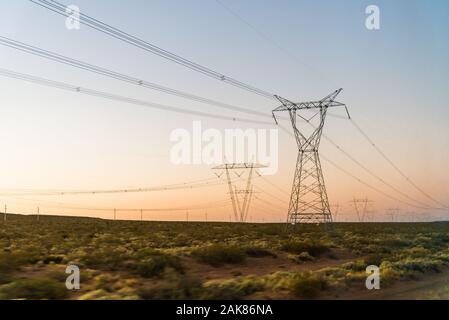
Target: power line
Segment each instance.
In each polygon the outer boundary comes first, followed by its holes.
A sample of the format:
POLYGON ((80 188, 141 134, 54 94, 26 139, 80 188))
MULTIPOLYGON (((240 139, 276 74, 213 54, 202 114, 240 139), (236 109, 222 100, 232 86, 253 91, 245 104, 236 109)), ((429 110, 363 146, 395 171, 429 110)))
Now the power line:
POLYGON ((38 77, 32 75, 20 73, 5 69, 0 69, 0 75, 5 77, 12 78, 37 84, 83 94, 126 103, 157 109, 174 112, 223 120, 244 122, 268 125, 272 125, 272 122, 225 116, 185 109, 177 107, 159 104, 113 94, 82 87, 38 77))
POLYGON ((78 22, 117 39, 178 64, 207 76, 229 84, 236 87, 264 97, 273 100, 275 99, 273 94, 232 78, 206 67, 163 49, 155 45, 143 40, 103 22, 89 16, 83 13, 80 13, 79 18, 71 15, 66 10, 66 6, 53 0, 48 1, 44 0, 29 0, 29 1, 61 15, 72 19, 78 22))
MULTIPOLYGON (((183 58, 135 37, 93 18, 90 17, 84 14, 81 14, 82 19, 78 20, 82 23, 125 42, 129 43, 172 61, 209 76, 231 84, 252 92, 265 96, 268 92, 252 87, 228 77, 183 58)), ((30 0, 32 2, 65 16, 69 16, 69 14, 65 12, 65 7, 56 1, 30 0)), ((390 162, 401 175, 422 193, 426 195, 430 199, 446 207, 446 205, 442 204, 426 193, 414 183, 392 162, 384 155, 385 159, 390 162)), ((269 98, 273 98, 273 96, 268 93, 269 98)), ((411 199, 408 195, 407 198, 411 199)), ((384 180, 380 178, 382 182, 384 180)))
MULTIPOLYGON (((266 194, 276 200, 280 202, 285 203, 286 201, 276 196, 264 189, 263 189, 256 185, 254 185, 254 188, 265 194, 266 194)), ((258 178, 262 178, 261 174, 254 178, 256 179, 258 178)), ((240 180, 244 180, 240 177, 239 178, 240 180)))
MULTIPOLYGON (((0 36, 0 45, 7 47, 53 61, 80 69, 128 83, 136 85, 143 88, 154 90, 193 101, 215 106, 221 108, 236 111, 272 119, 272 115, 263 112, 218 101, 178 90, 157 84, 131 76, 94 65, 89 63, 74 59, 34 46, 5 37, 0 36)), ((346 118, 333 114, 329 114, 330 116, 338 118, 346 118)))
MULTIPOLYGON (((413 207, 423 209, 429 209, 442 210, 447 208, 439 208, 433 207, 414 198, 408 195, 389 183, 385 180, 369 169, 364 165, 345 150, 345 149, 335 142, 329 137, 323 133, 323 137, 337 149, 341 152, 359 167, 385 185, 404 197, 420 205, 411 204, 413 207)), ((281 126, 279 127, 290 135, 293 135, 284 127, 281 126)), ((317 128, 312 125, 309 121, 305 122, 315 129, 317 128)), ((409 203, 408 201, 404 203, 409 203)))
MULTIPOLYGON (((67 205, 42 205, 42 201, 35 200, 32 202, 40 203, 40 206, 38 206, 38 215, 43 214, 41 208, 54 209, 78 210, 91 211, 99 211, 110 212, 114 211, 115 213, 120 212, 155 212, 178 211, 191 210, 191 211, 207 209, 216 208, 226 207, 230 205, 229 200, 225 199, 224 200, 214 201, 203 203, 197 205, 191 206, 174 207, 164 208, 116 208, 94 207, 79 206, 67 205)), ((23 199, 26 200, 31 200, 29 199, 23 199)))
POLYGON ((322 158, 333 166, 360 183, 390 199, 404 204, 413 207, 423 209, 429 209, 420 207, 408 202, 395 197, 390 195, 383 191, 373 186, 351 173, 349 171, 338 165, 334 162, 321 154, 322 158))
MULTIPOLYGON (((321 158, 332 165, 336 168, 355 180, 369 188, 386 197, 395 201, 397 201, 409 206, 422 209, 428 209, 427 207, 425 208, 416 205, 400 199, 389 194, 377 188, 366 182, 360 178, 337 164, 333 161, 328 158, 322 153, 320 153, 321 158)), ((281 125, 279 125, 279 126, 283 131, 292 136, 293 134, 286 129, 286 128, 281 125)))
POLYGON ((272 214, 274 213, 274 209, 273 208, 275 208, 278 210, 280 209, 285 210, 282 208, 280 208, 261 198, 257 197, 255 197, 256 202, 257 200, 263 203, 272 207, 272 208, 268 208, 267 206, 262 205, 262 208, 259 203, 257 208, 256 206, 256 209, 260 210, 261 209, 267 213, 272 214))
POLYGON ((362 199, 358 199, 354 198, 352 199, 354 200, 350 201, 352 203, 358 218, 358 221, 361 222, 365 222, 365 218, 367 213, 368 208, 368 204, 373 202, 366 197, 366 198, 362 199), (359 205, 360 203, 360 207, 359 205))
POLYGON ((258 191, 263 193, 280 202, 285 204, 287 201, 286 199, 282 199, 267 191, 267 190, 260 188, 262 187, 255 186, 255 187, 258 191))
POLYGON ((198 102, 216 106, 222 108, 256 115, 267 118, 271 118, 271 114, 264 113, 258 111, 221 102, 184 92, 130 76, 91 64, 77 60, 46 50, 33 46, 8 38, 0 36, 0 44, 7 47, 57 62, 101 75, 132 84, 145 88, 154 90, 175 96, 198 102))
POLYGON ((142 214, 145 212, 157 212, 180 211, 190 210, 192 211, 228 207, 230 204, 229 200, 226 199, 217 201, 213 201, 199 204, 191 206, 173 207, 165 208, 117 208, 95 207, 87 207, 82 205, 66 204, 58 202, 54 202, 38 200, 27 199, 17 198, 12 199, 18 199, 22 202, 30 202, 39 204, 37 213, 38 217, 42 214, 42 210, 40 208, 54 209, 73 210, 93 211, 100 212, 114 212, 115 217, 118 212, 139 212, 142 214), (51 203, 47 204, 44 203, 51 203), (52 204, 55 203, 56 205, 52 204))
POLYGON ((264 175, 259 174, 259 178, 260 178, 267 183, 279 191, 280 193, 284 194, 288 194, 290 193, 286 190, 285 190, 277 185, 273 183, 263 176, 264 175))
MULTIPOLYGON (((104 209, 106 208, 88 208, 56 207, 50 207, 44 206, 45 208, 54 209, 79 210, 91 211, 106 212, 114 212, 114 220, 116 220, 118 212, 162 212, 174 211, 172 212, 189 210, 192 211, 208 209, 213 209, 226 207, 230 205, 230 203, 226 204, 218 205, 208 205, 200 207, 185 207, 163 208, 156 208, 136 209, 114 208, 104 209)), ((39 210, 38 215, 43 215, 42 210, 39 210)), ((11 210, 7 214, 15 214, 11 210)), ((31 213, 27 215, 33 215, 31 213)))
POLYGON ((433 209, 441 209, 432 207, 427 204, 420 201, 414 198, 403 192, 396 187, 389 183, 384 179, 379 176, 369 169, 359 161, 356 159, 338 144, 336 143, 330 138, 324 134, 323 133, 323 137, 330 143, 347 157, 353 162, 369 174, 385 185, 387 186, 396 192, 409 200, 419 204, 422 208, 433 209))
POLYGON ((221 185, 227 182, 220 181, 215 178, 207 179, 184 183, 151 187, 138 188, 122 189, 111 189, 107 190, 103 189, 95 190, 51 190, 37 191, 29 190, 25 192, 18 190, 10 190, 13 192, 5 193, 1 193, 0 196, 53 196, 76 195, 84 195, 89 194, 93 195, 100 194, 132 193, 150 192, 159 191, 190 189, 199 188, 209 186, 221 185))
POLYGON ((430 195, 421 188, 410 178, 401 170, 399 168, 390 158, 386 156, 386 155, 373 141, 361 128, 352 118, 351 122, 355 127, 361 134, 378 153, 397 171, 402 177, 418 191, 429 199, 442 206, 446 208, 445 209, 449 208, 449 206, 443 203, 442 203, 430 195))
POLYGON ((337 87, 337 85, 328 78, 319 70, 311 66, 298 58, 298 56, 293 54, 288 50, 284 47, 272 37, 266 33, 265 33, 245 19, 234 10, 225 4, 220 0, 216 0, 216 2, 233 16, 245 25, 250 29, 254 31, 257 35, 265 41, 272 45, 286 56, 291 60, 295 62, 303 65, 307 67, 314 73, 319 73, 321 77, 328 81, 330 83, 332 82, 332 86, 337 87))
MULTIPOLYGON (((226 5, 220 0, 216 0, 217 3, 226 10, 232 15, 256 33, 263 39, 271 44, 281 51, 291 59, 296 62, 300 62, 296 55, 293 55, 287 50, 283 47, 271 37, 260 30, 250 23, 240 15, 226 5)), ((368 141, 384 158, 391 166, 417 190, 431 200, 448 209, 448 206, 442 203, 427 193, 415 183, 396 166, 373 142, 360 127, 356 124, 354 120, 350 120, 354 125, 360 132, 368 141)), ((414 201, 432 209, 442 209, 440 208, 433 208, 407 195, 374 174, 351 156, 346 152, 336 145, 329 139, 325 137, 328 140, 349 157, 353 161, 363 168, 366 171, 380 181, 410 200, 414 201)), ((302 62, 301 63, 309 67, 311 67, 302 62)), ((329 80, 328 78, 325 79, 329 80)))
POLYGON ((264 199, 257 196, 257 195, 253 196, 260 201, 266 204, 267 205, 277 209, 285 209, 283 208, 278 207, 280 206, 275 205, 272 203, 264 199))
POLYGON ((169 211, 200 210, 212 208, 216 208, 229 206, 230 204, 228 200, 221 200, 217 201, 205 203, 194 206, 189 207, 189 206, 176 207, 164 208, 106 208, 84 207, 58 206, 41 206, 45 208, 62 209, 73 210, 96 211, 105 211, 109 212, 113 210, 117 212, 164 212, 169 211))

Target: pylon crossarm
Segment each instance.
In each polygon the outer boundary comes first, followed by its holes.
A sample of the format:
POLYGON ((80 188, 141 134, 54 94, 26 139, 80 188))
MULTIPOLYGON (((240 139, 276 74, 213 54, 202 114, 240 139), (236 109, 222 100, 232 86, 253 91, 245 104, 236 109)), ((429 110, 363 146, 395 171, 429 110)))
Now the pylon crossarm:
MULTIPOLYGON (((278 124, 277 117, 276 119, 275 112, 310 109, 324 109, 338 107, 344 107, 348 117, 348 119, 351 119, 347 106, 344 104, 335 100, 342 90, 343 89, 338 89, 332 93, 322 99, 318 101, 312 101, 296 103, 293 102, 277 95, 274 97, 279 100, 282 105, 272 111, 273 116, 275 120, 276 124, 278 124)), ((307 119, 301 116, 300 117, 307 121, 307 119)))
POLYGON ((261 168, 265 168, 268 166, 256 163, 232 163, 230 164, 225 164, 217 166, 212 168, 214 170, 227 170, 244 169, 248 169, 255 168, 253 169, 261 168))
POLYGON ((319 101, 322 102, 329 101, 331 102, 335 100, 335 99, 338 95, 343 89, 341 88, 337 90, 327 96, 321 100, 319 101))

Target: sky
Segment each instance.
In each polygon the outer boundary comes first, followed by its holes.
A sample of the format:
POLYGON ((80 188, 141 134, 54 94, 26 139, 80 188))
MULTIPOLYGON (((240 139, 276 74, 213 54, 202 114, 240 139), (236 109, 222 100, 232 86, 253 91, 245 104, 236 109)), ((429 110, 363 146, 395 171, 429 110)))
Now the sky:
MULTIPOLYGON (((441 202, 449 205, 449 131, 447 126, 449 118, 449 3, 445 1, 343 1, 203 0, 177 1, 61 0, 65 5, 77 5, 82 12, 165 49, 226 75, 296 102, 320 99, 338 88, 344 88, 338 99, 347 105, 353 119, 397 166, 424 191, 441 202), (376 4, 380 10, 380 30, 367 30, 365 7, 376 4)), ((173 146, 170 136, 175 129, 192 132, 194 121, 200 120, 204 129, 276 129, 275 124, 261 125, 213 119, 153 109, 41 86, 0 76, 0 111, 1 189, 70 190, 112 189, 168 185, 215 177, 210 164, 175 165, 169 156, 173 146)), ((156 56, 82 25, 79 30, 66 29, 65 18, 25 0, 0 2, 0 10, 6 13, 0 23, 0 35, 73 58, 162 85, 219 101, 270 114, 280 103, 233 87, 156 56)), ((227 221, 232 214, 227 186, 222 176, 222 184, 205 188, 127 194, 60 196, 0 196, 0 207, 5 204, 10 212, 35 214, 38 206, 42 214, 80 215, 113 218, 113 208, 151 209, 204 207, 211 202, 227 203, 227 207, 145 212, 145 219, 172 220, 208 220, 227 221), (85 210, 85 208, 102 208, 107 210, 85 210)), ((0 46, 0 68, 33 75, 142 100, 227 116, 243 117, 247 115, 141 88, 0 46)), ((396 221, 449 219, 449 210, 424 210, 390 199, 322 160, 324 176, 331 206, 340 205, 337 221, 348 221, 357 219, 350 201, 354 198, 368 198, 372 201, 369 216, 372 220, 392 219, 387 213, 389 208, 400 208, 396 221)), ((254 179, 255 185, 264 191, 256 195, 249 213, 251 221, 285 221, 290 191, 297 154, 297 145, 289 134, 279 131, 278 173, 265 177, 273 184, 267 184, 261 179, 254 179)), ((439 206, 416 189, 377 153, 349 121, 336 117, 327 117, 324 133, 371 171, 410 197, 431 206, 439 206)), ((320 147, 320 154, 360 179, 394 197, 408 200, 368 174, 324 138, 320 147)), ((119 211, 119 219, 139 219, 141 214, 134 211, 119 211)), ((333 110, 333 114, 344 116, 344 110, 333 110)))

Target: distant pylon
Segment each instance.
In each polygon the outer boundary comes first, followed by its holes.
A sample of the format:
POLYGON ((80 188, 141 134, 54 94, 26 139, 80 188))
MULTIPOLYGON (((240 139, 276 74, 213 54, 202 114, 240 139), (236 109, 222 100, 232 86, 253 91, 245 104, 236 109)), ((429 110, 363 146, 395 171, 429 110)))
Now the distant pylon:
MULTIPOLYGON (((235 221, 242 222, 246 222, 249 210, 250 205, 254 192, 252 184, 252 177, 255 169, 264 168, 267 166, 255 163, 231 163, 229 164, 225 164, 214 167, 213 170, 224 170, 227 178, 229 191, 233 208, 235 221), (245 189, 237 189, 237 186, 233 184, 230 171, 240 169, 250 170, 248 176, 245 189)), ((242 177, 242 173, 236 175, 240 178, 242 177)))
POLYGON ((354 197, 352 201, 349 201, 353 204, 356 214, 357 214, 358 222, 364 222, 365 220, 366 215, 368 211, 368 204, 374 202, 366 198, 358 199, 354 197))
POLYGON ((334 100, 343 89, 339 89, 319 101, 310 102, 294 103, 281 97, 275 96, 283 105, 273 110, 273 116, 277 124, 275 112, 288 112, 291 123, 293 128, 294 134, 299 150, 288 212, 287 222, 292 224, 299 223, 319 223, 332 222, 332 217, 322 171, 318 150, 328 108, 333 107, 346 107, 345 105, 334 100), (297 125, 297 117, 301 118, 306 123, 312 125, 313 130, 309 135, 297 125), (317 116, 319 116, 317 125, 316 127, 310 122, 317 116), (311 116, 307 111, 317 111, 311 116))
POLYGON ((387 216, 388 214, 391 218, 392 222, 395 222, 395 220, 400 211, 400 209, 398 208, 388 208, 387 211, 387 216))
POLYGON ((335 222, 337 222, 337 218, 340 211, 340 204, 338 203, 335 204, 330 206, 330 207, 334 207, 333 213, 333 217, 332 221, 335 222))

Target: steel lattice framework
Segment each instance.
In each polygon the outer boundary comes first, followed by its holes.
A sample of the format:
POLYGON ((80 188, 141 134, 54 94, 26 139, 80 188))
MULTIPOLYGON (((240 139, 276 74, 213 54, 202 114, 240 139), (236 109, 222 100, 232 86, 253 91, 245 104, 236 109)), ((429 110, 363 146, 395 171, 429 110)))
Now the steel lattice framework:
POLYGON ((277 124, 275 112, 288 112, 293 128, 295 138, 299 149, 291 194, 290 202, 288 212, 287 222, 292 224, 301 223, 319 223, 332 222, 332 216, 330 208, 324 180, 318 150, 319 146, 328 108, 333 107, 345 107, 347 112, 346 105, 334 100, 343 89, 339 89, 322 99, 318 101, 295 103, 281 97, 275 96, 283 105, 273 110, 273 116, 277 124), (299 117, 313 128, 312 132, 307 134, 299 129, 297 121, 299 117), (318 123, 316 127, 310 122, 315 119, 319 116, 318 123), (311 115, 310 110, 316 111, 311 115))

